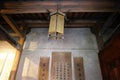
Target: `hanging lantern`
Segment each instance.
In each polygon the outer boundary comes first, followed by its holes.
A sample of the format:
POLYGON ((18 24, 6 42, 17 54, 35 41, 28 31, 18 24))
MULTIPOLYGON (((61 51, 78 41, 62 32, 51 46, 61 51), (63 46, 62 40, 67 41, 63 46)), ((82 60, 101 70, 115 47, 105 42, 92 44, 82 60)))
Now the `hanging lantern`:
POLYGON ((51 13, 50 18, 49 31, 48 36, 49 38, 60 39, 64 39, 64 20, 65 14, 61 12, 54 12, 56 13, 51 13))

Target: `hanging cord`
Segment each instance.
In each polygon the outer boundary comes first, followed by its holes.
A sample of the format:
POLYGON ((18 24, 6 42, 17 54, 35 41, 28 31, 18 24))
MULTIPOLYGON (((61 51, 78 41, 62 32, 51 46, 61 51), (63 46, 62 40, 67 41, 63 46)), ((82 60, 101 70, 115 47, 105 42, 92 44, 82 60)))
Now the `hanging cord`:
POLYGON ((57 0, 57 12, 60 11, 61 11, 61 4, 60 0, 57 0))

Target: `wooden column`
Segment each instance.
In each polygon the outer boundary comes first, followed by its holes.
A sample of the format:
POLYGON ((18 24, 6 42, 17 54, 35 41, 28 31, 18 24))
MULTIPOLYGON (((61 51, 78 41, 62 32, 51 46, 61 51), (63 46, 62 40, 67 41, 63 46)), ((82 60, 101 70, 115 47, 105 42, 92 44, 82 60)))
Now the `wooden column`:
POLYGON ((99 32, 100 26, 97 22, 94 26, 95 27, 91 27, 91 31, 94 35, 95 34, 98 46, 98 49, 101 50, 103 44, 103 40, 102 39, 99 35, 99 32))
POLYGON ((119 55, 120 51, 120 35, 119 37, 120 33, 119 31, 117 32, 113 35, 113 36, 111 40, 106 46, 106 47, 99 52, 99 56, 101 69, 103 78, 103 80, 120 80, 120 76, 117 75, 120 75, 120 58, 119 60, 120 56, 120 53, 119 55))
MULTIPOLYGON (((21 50, 18 50, 17 49, 16 54, 12 68, 10 75, 9 80, 15 80, 16 75, 19 63, 21 55, 22 48, 21 50)), ((25 38, 20 38, 19 42, 22 46, 23 47, 24 42, 25 38)))

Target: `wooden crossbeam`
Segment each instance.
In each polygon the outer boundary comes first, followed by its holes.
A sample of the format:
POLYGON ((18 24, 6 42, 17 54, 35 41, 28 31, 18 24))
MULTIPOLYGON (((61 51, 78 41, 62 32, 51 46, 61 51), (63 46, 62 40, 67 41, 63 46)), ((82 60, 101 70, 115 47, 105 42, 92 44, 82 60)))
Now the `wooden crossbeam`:
POLYGON ((7 15, 2 15, 3 18, 13 30, 13 31, 21 37, 23 37, 22 33, 18 30, 20 29, 17 29, 16 24, 13 22, 12 21, 7 15))
POLYGON ((18 35, 14 33, 10 33, 10 35, 14 37, 18 37, 18 35))
MULTIPOLYGON (((69 28, 80 27, 94 27, 95 24, 97 24, 97 22, 93 20, 81 20, 77 21, 73 21, 66 23, 65 24, 65 28, 69 28)), ((43 28, 48 28, 49 26, 49 21, 45 21, 35 20, 26 20, 24 21, 27 25, 27 27, 36 28, 34 27, 43 28)), ((17 24, 21 24, 21 22, 17 22, 17 24)))
POLYGON ((11 45, 18 49, 21 49, 21 45, 11 37, 7 31, 0 25, 0 37, 1 35, 0 39, 8 41, 11 45))
POLYGON ((105 32, 113 23, 116 19, 117 17, 117 13, 112 13, 108 19, 107 19, 102 28, 100 31, 99 35, 102 36, 105 32))
MULTIPOLYGON (((75 28, 88 27, 96 27, 94 26, 98 23, 97 22, 96 20, 77 20, 75 21, 66 22, 65 24, 65 28, 75 28)), ((37 28, 35 27, 40 28, 48 28, 49 27, 49 23, 51 22, 47 21, 35 20, 24 20, 24 22, 18 21, 15 22, 19 25, 23 24, 27 24, 22 26, 27 26, 23 28, 37 28)), ((11 34, 14 35, 16 34, 11 34)), ((28 31, 29 31, 29 30, 28 29, 28 31)))
MULTIPOLYGON (((117 6, 120 4, 115 1, 60 1, 61 9, 62 12, 68 12, 66 11, 75 12, 114 12, 119 11, 119 8, 117 6)), ((45 9, 47 9, 52 12, 56 11, 57 2, 55 1, 29 1, 25 2, 9 2, 9 3, 7 2, 3 4, 2 3, 3 7, 0 11, 0 13, 5 14, 14 14, 29 13, 45 13, 49 12, 45 9)))

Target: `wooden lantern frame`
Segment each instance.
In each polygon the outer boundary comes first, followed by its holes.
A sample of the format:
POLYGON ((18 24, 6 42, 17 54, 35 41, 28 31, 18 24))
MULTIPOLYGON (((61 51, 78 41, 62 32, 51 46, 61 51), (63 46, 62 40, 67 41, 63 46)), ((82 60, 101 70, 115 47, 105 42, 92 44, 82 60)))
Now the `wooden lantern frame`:
POLYGON ((49 31, 48 36, 49 38, 58 39, 64 39, 64 26, 65 18, 65 14, 59 11, 57 12, 55 12, 50 14, 50 18, 49 31))

